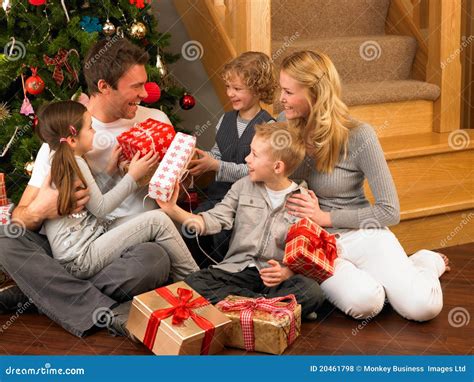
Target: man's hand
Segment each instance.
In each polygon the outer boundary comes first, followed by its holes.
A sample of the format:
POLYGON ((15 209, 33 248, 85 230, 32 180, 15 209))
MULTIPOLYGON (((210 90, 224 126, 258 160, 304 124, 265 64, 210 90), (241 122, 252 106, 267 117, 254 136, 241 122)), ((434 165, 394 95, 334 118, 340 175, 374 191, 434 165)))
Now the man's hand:
POLYGON ((265 286, 270 287, 274 287, 278 285, 282 282, 293 276, 295 274, 287 267, 282 265, 278 262, 274 260, 270 260, 267 263, 272 267, 265 268, 260 271, 260 275, 263 282, 265 286))
POLYGON ((216 159, 211 156, 206 152, 197 148, 196 147, 195 152, 199 155, 198 159, 191 160, 188 167, 189 173, 193 176, 198 176, 204 173, 211 171, 218 171, 220 162, 216 159))

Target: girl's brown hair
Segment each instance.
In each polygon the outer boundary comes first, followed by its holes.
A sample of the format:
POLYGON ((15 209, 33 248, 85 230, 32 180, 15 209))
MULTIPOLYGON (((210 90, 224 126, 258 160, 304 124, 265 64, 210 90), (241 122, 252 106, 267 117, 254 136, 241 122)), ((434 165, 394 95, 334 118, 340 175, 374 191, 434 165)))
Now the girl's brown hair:
POLYGON ((61 101, 46 105, 38 112, 38 124, 37 133, 41 140, 49 145, 51 151, 55 151, 52 158, 51 171, 52 181, 56 187, 59 193, 58 202, 58 211, 59 215, 69 215, 75 210, 75 200, 73 199, 74 189, 74 182, 78 177, 86 188, 87 186, 86 182, 77 164, 73 150, 66 141, 61 142, 61 138, 66 138, 72 136, 78 135, 83 124, 84 115, 87 110, 84 105, 74 101, 61 101))
POLYGON ((265 54, 261 52, 255 52, 249 51, 240 55, 225 65, 222 72, 222 78, 226 81, 236 75, 242 78, 243 81, 248 88, 259 97, 262 102, 269 104, 273 102, 275 92, 277 85, 274 66, 270 58, 265 54))

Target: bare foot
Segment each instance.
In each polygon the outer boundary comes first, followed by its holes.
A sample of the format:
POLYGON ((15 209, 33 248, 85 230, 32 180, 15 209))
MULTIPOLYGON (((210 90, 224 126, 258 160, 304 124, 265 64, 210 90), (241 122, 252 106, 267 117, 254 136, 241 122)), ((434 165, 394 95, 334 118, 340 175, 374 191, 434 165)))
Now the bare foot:
POLYGON ((449 258, 445 255, 441 253, 438 253, 441 257, 443 260, 445 264, 445 272, 449 272, 451 269, 451 267, 449 265, 449 258))

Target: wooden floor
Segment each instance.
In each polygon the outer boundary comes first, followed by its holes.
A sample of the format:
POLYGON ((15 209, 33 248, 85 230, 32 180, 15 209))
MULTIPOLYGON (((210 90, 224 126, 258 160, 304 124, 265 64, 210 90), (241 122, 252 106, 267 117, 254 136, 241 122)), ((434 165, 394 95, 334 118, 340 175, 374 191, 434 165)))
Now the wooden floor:
MULTIPOLYGON (((473 354, 474 323, 469 320, 474 313, 473 283, 474 279, 474 243, 442 250, 451 259, 452 271, 441 278, 444 297, 444 309, 436 319, 426 323, 416 323, 405 320, 398 315, 388 305, 374 320, 358 321, 349 318, 328 304, 324 306, 317 321, 303 324, 302 334, 285 354, 354 355, 394 355, 473 354)), ((18 355, 23 354, 78 354, 119 355, 130 354, 137 355, 150 353, 143 345, 134 343, 125 338, 112 337, 104 330, 81 340, 71 335, 43 315, 25 313, 17 317, 6 315, 0 316, 0 327, 7 326, 0 334, 0 354, 18 355)), ((241 350, 226 349, 223 354, 247 354, 241 350)))

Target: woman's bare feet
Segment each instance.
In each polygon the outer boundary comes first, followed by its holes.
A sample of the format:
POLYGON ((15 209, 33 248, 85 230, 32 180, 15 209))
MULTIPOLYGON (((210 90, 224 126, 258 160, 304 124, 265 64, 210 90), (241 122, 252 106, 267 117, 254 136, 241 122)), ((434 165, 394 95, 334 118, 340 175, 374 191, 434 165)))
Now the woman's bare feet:
POLYGON ((445 264, 445 272, 449 272, 451 269, 451 267, 449 265, 449 258, 445 255, 441 253, 438 253, 441 257, 443 260, 445 264))

